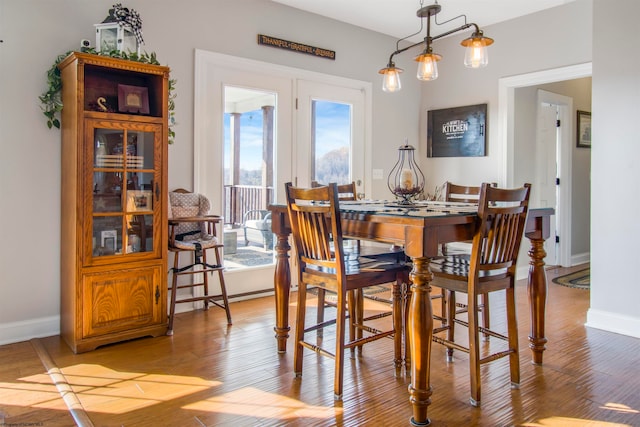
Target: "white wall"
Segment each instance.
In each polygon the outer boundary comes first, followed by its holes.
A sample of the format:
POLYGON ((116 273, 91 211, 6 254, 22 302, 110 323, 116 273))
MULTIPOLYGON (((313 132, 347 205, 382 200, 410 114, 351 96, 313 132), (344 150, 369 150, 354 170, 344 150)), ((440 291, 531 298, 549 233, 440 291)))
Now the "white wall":
MULTIPOLYGON (((4 225, 3 240, 7 243, 0 246, 0 344, 41 336, 57 334, 59 329, 60 191, 60 131, 47 129, 37 98, 46 88, 46 72, 59 54, 79 48, 81 38, 95 40, 93 24, 101 22, 115 2, 111 0, 0 0, 0 56, 0 128, 2 132, 2 154, 0 158, 0 193, 2 197, 0 219, 4 225)), ((407 81, 402 97, 389 98, 383 95, 378 70, 386 64, 389 52, 395 48, 395 39, 264 0, 184 0, 180 2, 165 0, 128 0, 122 4, 139 12, 143 21, 144 50, 156 53, 160 62, 171 67, 171 77, 177 79, 175 144, 169 147, 169 188, 193 188, 193 115, 194 49, 201 49, 361 80, 373 82, 373 168, 389 169, 405 136, 415 142, 418 136, 417 115, 420 96, 417 82, 407 81), (335 61, 258 45, 256 36, 260 33, 337 51, 335 61)), ((373 197, 386 197, 386 181, 374 181, 373 197)))
POLYGON ((593 46, 592 125, 592 187, 591 220, 593 225, 591 235, 591 282, 591 307, 588 312, 587 322, 589 326, 640 337, 640 287, 638 283, 638 242, 640 238, 640 222, 637 217, 640 207, 637 186, 640 181, 640 168, 637 163, 640 158, 640 140, 635 128, 640 112, 640 79, 637 71, 640 66, 640 57, 632 53, 637 51, 635 30, 637 18, 640 13, 640 3, 635 0, 594 0, 594 9, 593 46))

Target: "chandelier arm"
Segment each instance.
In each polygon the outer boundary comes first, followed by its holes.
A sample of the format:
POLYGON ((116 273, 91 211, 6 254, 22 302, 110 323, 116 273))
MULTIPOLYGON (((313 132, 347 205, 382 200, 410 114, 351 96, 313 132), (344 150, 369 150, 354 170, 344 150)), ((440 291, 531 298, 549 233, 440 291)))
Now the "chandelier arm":
POLYGON ((473 23, 469 23, 461 26, 457 28, 443 33, 437 36, 432 37, 432 40, 436 40, 443 37, 462 31, 471 27, 475 27, 475 31, 478 32, 479 28, 477 24, 473 23))
POLYGON ((396 51, 402 50, 399 47, 399 43, 409 38, 421 33, 423 31, 424 27, 422 20, 421 21, 421 26, 419 30, 417 32, 404 37, 396 41, 396 51))
POLYGON ((401 49, 399 49, 395 51, 390 55, 389 60, 389 64, 393 64, 393 57, 398 54, 402 53, 408 50, 423 44, 425 44, 425 41, 421 41, 401 49))
POLYGON ((462 14, 442 22, 438 22, 438 17, 436 13, 434 16, 434 21, 436 25, 440 26, 448 23, 458 19, 460 18, 464 18, 464 23, 467 24, 467 18, 465 14, 462 14))

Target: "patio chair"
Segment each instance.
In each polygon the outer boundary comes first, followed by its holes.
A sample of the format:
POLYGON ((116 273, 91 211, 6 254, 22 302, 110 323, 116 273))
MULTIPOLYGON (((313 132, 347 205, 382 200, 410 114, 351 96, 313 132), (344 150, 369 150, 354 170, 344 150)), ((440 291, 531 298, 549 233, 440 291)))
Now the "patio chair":
POLYGON ((269 210, 255 209, 246 212, 243 216, 243 229, 245 242, 245 246, 249 245, 250 242, 261 244, 265 250, 270 250, 273 246, 273 234, 271 230, 271 213, 269 210))

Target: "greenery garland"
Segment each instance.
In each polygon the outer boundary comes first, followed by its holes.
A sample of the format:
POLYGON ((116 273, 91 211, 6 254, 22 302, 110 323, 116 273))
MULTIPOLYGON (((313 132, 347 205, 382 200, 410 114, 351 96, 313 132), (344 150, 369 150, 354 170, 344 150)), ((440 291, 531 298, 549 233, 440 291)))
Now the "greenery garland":
MULTIPOLYGON (((58 64, 74 51, 69 51, 58 56, 51 67, 47 72, 48 89, 39 96, 42 106, 43 113, 47 118, 47 124, 48 128, 60 128, 60 122, 59 117, 63 107, 61 96, 62 82, 58 64)), ((155 53, 128 53, 115 50, 108 52, 99 52, 92 48, 85 48, 82 52, 151 64, 160 66, 155 53)), ((169 113, 168 124, 168 144, 174 143, 175 133, 172 128, 175 123, 175 99, 176 95, 174 92, 176 81, 175 79, 169 79, 168 109, 169 113)))

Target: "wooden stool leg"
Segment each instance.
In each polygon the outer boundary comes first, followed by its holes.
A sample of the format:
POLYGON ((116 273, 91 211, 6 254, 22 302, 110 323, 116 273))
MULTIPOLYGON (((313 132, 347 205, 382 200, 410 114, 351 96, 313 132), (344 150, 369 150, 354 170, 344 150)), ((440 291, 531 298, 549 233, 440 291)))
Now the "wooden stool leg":
MULTIPOLYGON (((455 342, 455 328, 456 306, 456 297, 454 291, 447 291, 447 302, 448 306, 447 313, 447 340, 451 342, 455 342)), ((453 361, 453 348, 449 347, 447 349, 447 354, 446 358, 447 362, 453 361)))
MULTIPOLYGON (((324 312, 325 306, 326 292, 324 288, 316 287, 317 293, 317 324, 321 324, 324 320, 324 312)), ((323 334, 324 328, 320 328, 316 330, 317 338, 323 338, 323 334)))
MULTIPOLYGON (((349 342, 357 340, 357 331, 360 331, 359 327, 360 323, 359 314, 360 309, 357 294, 360 290, 351 290, 346 293, 347 299, 346 303, 347 305, 347 311, 349 319, 349 335, 348 340, 349 342)), ((354 358, 355 356, 356 349, 354 346, 350 348, 351 357, 354 358)))
POLYGON ((410 378, 411 375, 411 356, 409 339, 408 326, 408 317, 410 297, 411 289, 411 284, 409 280, 403 285, 402 294, 402 310, 403 322, 402 329, 403 327, 404 349, 404 353, 405 375, 410 378))
POLYGON ((402 360, 403 330, 404 332, 403 324, 402 301, 402 288, 404 284, 404 277, 398 277, 396 281, 392 286, 392 312, 394 335, 394 360, 395 376, 399 378, 401 374, 402 360))
MULTIPOLYGON (((224 278, 223 270, 222 268, 218 270, 218 274, 224 306, 227 318, 228 325, 232 324, 231 314, 228 299, 225 281, 224 278)), ((216 247, 215 250, 216 261, 216 265, 222 266, 222 258, 220 252, 220 248, 216 247)))
POLYGON ((302 376, 303 360, 303 352, 304 348, 301 343, 304 339, 305 320, 306 310, 306 299, 307 287, 305 283, 299 283, 298 288, 298 300, 296 316, 295 342, 294 353, 294 373, 296 378, 302 376))
POLYGON ((516 309, 515 290, 513 286, 512 286, 506 290, 506 304, 508 328, 508 338, 509 348, 511 352, 509 356, 510 369, 511 387, 514 388, 519 388, 520 380, 519 350, 518 339, 518 333, 516 309))
MULTIPOLYGON (((203 249, 202 253, 203 271, 201 274, 203 275, 202 279, 203 291, 205 297, 209 295, 208 277, 207 266, 207 250, 203 249)), ((204 307, 204 311, 208 310, 209 306, 209 301, 208 297, 203 299, 204 307)))
POLYGON ((177 270, 179 263, 179 252, 174 252, 174 267, 172 271, 172 281, 171 294, 170 309, 168 327, 166 334, 170 336, 173 335, 173 324, 175 312, 176 297, 177 291, 177 283, 178 275, 177 270))
POLYGON ((336 331, 335 365, 334 372, 334 400, 338 401, 342 400, 343 384, 344 351, 345 332, 347 296, 347 293, 338 291, 337 296, 336 331))
MULTIPOLYGON (((482 316, 483 322, 482 322, 484 329, 490 329, 490 322, 489 299, 489 293, 485 293, 481 295, 482 303, 482 316)), ((484 341, 489 341, 490 335, 486 333, 482 335, 484 341)))

